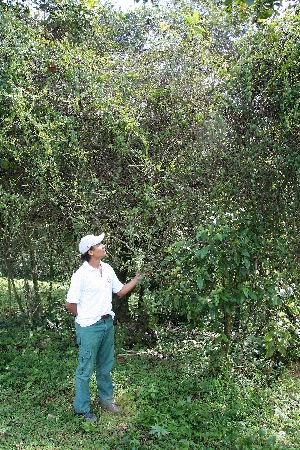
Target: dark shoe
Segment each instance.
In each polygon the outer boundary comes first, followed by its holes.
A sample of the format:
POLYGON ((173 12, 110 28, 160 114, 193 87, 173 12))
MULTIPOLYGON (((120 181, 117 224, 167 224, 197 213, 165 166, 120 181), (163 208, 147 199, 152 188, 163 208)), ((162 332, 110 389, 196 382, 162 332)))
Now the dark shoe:
POLYGON ((88 413, 76 413, 77 415, 82 416, 85 420, 89 420, 94 422, 97 421, 97 417, 91 412, 86 412, 88 413))
POLYGON ((117 414, 121 413, 120 412, 120 409, 114 404, 116 403, 110 403, 112 404, 106 403, 101 403, 99 402, 100 407, 104 410, 107 411, 117 414))

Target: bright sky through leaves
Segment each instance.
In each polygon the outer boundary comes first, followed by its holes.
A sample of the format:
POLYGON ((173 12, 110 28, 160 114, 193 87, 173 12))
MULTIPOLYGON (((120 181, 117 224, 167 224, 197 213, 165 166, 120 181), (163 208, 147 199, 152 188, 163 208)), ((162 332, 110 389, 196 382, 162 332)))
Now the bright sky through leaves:
POLYGON ((113 3, 120 7, 122 11, 127 11, 135 8, 138 4, 139 3, 135 3, 134 0, 113 0, 112 3, 113 3))

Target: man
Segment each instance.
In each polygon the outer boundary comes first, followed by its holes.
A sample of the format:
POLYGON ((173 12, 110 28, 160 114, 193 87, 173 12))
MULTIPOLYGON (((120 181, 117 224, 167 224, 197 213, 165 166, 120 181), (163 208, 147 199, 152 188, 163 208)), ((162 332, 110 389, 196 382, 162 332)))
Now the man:
POLYGON ((112 294, 115 293, 120 298, 129 293, 136 285, 141 278, 139 273, 125 285, 120 282, 111 266, 101 260, 106 256, 105 246, 102 242, 104 238, 104 233, 98 236, 88 235, 82 238, 79 244, 79 249, 83 263, 79 269, 73 274, 67 296, 66 308, 76 317, 75 322, 77 342, 79 347, 78 364, 76 372, 74 409, 77 414, 81 415, 87 420, 97 421, 97 417, 90 411, 90 397, 89 382, 94 370, 94 366, 96 362, 96 378, 100 407, 114 413, 118 413, 119 409, 115 404, 113 398, 113 387, 111 377, 111 372, 114 360, 114 327, 113 323, 114 315, 112 308, 112 294))

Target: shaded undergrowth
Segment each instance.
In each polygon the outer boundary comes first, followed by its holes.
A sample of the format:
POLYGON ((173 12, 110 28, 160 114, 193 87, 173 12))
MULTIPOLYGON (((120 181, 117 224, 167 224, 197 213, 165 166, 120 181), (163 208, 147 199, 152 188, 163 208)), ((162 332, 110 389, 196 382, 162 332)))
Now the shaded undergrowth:
POLYGON ((1 448, 6 449, 98 449, 132 450, 153 449, 197 449, 202 450, 243 449, 298 449, 300 445, 299 418, 300 386, 297 364, 289 369, 283 368, 270 379, 262 367, 245 358, 237 364, 232 358, 218 358, 219 350, 209 335, 183 328, 158 330, 156 345, 152 348, 124 348, 126 327, 116 326, 116 361, 113 375, 116 399, 122 410, 122 414, 116 416, 98 411, 94 379, 91 384, 94 411, 99 417, 98 423, 87 423, 73 415, 74 375, 78 356, 71 322, 59 327, 42 326, 33 330, 23 320, 6 318, 1 320, 1 342, 0 381, 1 389, 0 436, 1 448))

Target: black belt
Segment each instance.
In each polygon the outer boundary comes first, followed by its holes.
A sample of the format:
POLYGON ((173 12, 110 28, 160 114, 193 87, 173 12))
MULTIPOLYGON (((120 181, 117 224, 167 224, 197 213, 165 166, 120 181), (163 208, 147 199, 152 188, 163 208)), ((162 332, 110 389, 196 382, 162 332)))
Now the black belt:
POLYGON ((109 314, 108 314, 101 316, 101 319, 99 320, 105 320, 111 317, 111 315, 109 314))

